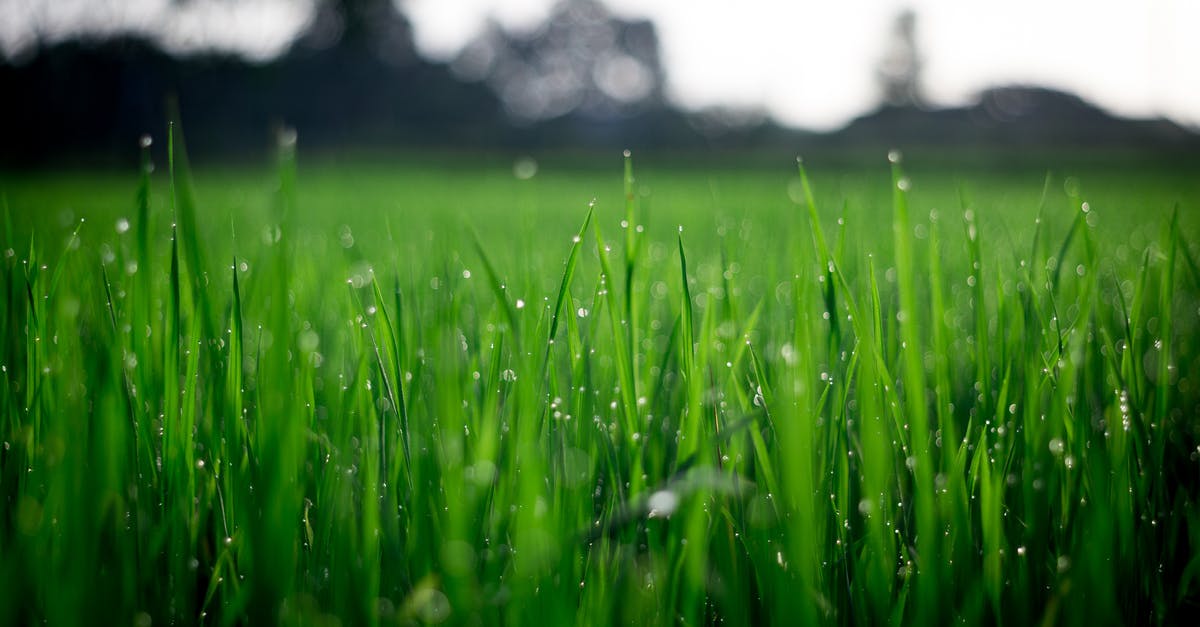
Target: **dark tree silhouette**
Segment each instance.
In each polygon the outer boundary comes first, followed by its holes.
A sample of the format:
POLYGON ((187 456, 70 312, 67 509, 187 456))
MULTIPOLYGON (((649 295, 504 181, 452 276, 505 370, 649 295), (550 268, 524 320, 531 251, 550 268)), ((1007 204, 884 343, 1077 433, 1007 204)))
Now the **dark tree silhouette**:
POLYGON ((416 60, 416 52, 413 44, 411 23, 401 14, 392 0, 317 0, 313 17, 309 27, 297 40, 294 50, 320 50, 335 47, 360 53, 368 52, 378 59, 400 67, 416 60))
POLYGON ((293 126, 307 148, 359 146, 374 147, 452 143, 487 144, 501 126, 501 107, 489 88, 458 81, 445 65, 427 62, 416 54, 408 21, 390 0, 319 0, 309 27, 281 57, 264 63, 251 63, 232 54, 208 52, 173 57, 147 38, 136 36, 76 39, 41 46, 33 57, 18 66, 0 61, 0 93, 21 96, 0 98, 0 163, 32 164, 51 159, 136 157, 135 143, 142 132, 160 136, 167 117, 166 102, 173 97, 178 103, 193 152, 260 156, 269 149, 274 129, 293 126))
POLYGON ((452 65, 463 78, 485 81, 501 99, 507 111, 514 119, 527 122, 554 118, 573 113, 597 120, 624 117, 661 106, 664 77, 656 30, 651 22, 620 20, 597 0, 561 0, 552 9, 546 23, 531 33, 520 34, 507 31, 494 21, 489 24, 484 33, 462 52, 452 65))

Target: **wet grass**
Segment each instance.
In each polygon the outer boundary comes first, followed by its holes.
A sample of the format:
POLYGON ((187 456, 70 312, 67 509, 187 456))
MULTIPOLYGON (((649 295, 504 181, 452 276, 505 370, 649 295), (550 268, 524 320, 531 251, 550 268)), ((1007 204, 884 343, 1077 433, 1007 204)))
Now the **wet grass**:
POLYGON ((277 167, 267 172, 192 171, 174 136, 164 172, 115 174, 5 174, 0 370, 0 624, 584 624, 1177 623, 1200 608, 1200 364, 1197 184, 1187 171, 1093 167, 1074 172, 952 172, 891 159, 859 168, 712 169, 646 163, 567 169, 548 161, 533 178, 517 179, 506 166, 425 164, 297 166, 294 137, 282 142, 277 167))

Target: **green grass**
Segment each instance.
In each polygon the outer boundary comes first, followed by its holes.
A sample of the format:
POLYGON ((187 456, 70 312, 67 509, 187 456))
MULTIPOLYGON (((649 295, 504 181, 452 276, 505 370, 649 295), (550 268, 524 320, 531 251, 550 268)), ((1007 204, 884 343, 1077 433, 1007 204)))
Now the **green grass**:
POLYGON ((297 165, 294 142, 281 145, 277 168, 192 169, 173 137, 172 157, 158 173, 69 172, 0 174, 4 210, 0 374, 0 624, 663 624, 1042 624, 1176 623, 1200 609, 1200 280, 1196 260, 1200 187, 1188 166, 1091 165, 1064 172, 894 163, 818 168, 631 161, 545 161, 536 177, 518 181, 505 163, 472 158, 297 165))

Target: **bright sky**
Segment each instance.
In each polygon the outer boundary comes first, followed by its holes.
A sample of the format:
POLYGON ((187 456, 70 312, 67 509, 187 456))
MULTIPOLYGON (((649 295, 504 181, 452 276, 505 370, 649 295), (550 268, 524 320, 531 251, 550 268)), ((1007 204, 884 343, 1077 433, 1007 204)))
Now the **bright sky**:
MULTIPOLYGON (((1036 84, 1070 90, 1116 113, 1135 116, 1165 115, 1200 128, 1200 0, 747 0, 603 0, 621 16, 651 18, 657 26, 668 76, 668 93, 678 103, 692 108, 719 104, 761 106, 784 124, 831 129, 872 108, 878 96, 872 70, 883 52, 894 16, 905 6, 917 11, 917 40, 925 61, 925 83, 929 97, 937 104, 962 104, 986 86, 1017 83, 1036 84)), ((43 31, 59 32, 103 14, 106 25, 157 34, 178 49, 210 46, 239 48, 253 57, 266 58, 283 50, 306 19, 307 3, 290 0, 267 0, 184 3, 170 10, 170 0, 0 0, 0 50, 12 52, 30 37, 30 23, 40 24, 43 31)), ((413 25, 419 48, 431 57, 448 59, 470 40, 490 14, 511 27, 531 27, 550 10, 553 0, 402 0, 413 25)))
POLYGON ((231 0, 180 2, 176 0, 0 0, 0 52, 10 56, 23 50, 33 41, 40 39, 56 40, 82 33, 104 34, 122 32, 144 33, 164 42, 173 50, 224 49, 236 50, 253 59, 268 59, 284 51, 294 37, 308 23, 311 7, 309 3, 296 0, 231 0))
MULTIPOLYGON (((998 84, 1031 83, 1071 90, 1116 113, 1135 116, 1166 115, 1189 125, 1200 126, 1200 0, 821 0, 604 0, 621 15, 651 18, 658 28, 672 98, 688 107, 724 104, 763 106, 782 123, 831 129, 872 108, 878 98, 872 69, 884 50, 894 16, 906 6, 918 12, 917 39, 925 61, 925 82, 930 99, 939 104, 963 104, 985 87, 998 84)), ((529 25, 545 13, 554 0, 408 0, 407 7, 423 51, 441 57, 454 54, 489 13, 511 25, 529 25)))

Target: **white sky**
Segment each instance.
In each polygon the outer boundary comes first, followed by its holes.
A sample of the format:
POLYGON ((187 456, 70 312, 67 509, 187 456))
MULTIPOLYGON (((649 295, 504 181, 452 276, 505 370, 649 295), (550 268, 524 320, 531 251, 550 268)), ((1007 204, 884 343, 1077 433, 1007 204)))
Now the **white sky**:
MULTIPOLYGON (((878 97, 872 69, 884 50, 894 16, 905 6, 918 12, 917 39, 925 61, 925 82, 929 96, 936 104, 963 104, 985 87, 998 84, 1033 83, 1072 91, 1114 112, 1134 116, 1165 115, 1192 126, 1200 126, 1200 0, 790 0, 604 0, 621 15, 653 18, 658 29, 672 98, 689 108, 720 104, 763 106, 782 123, 825 129, 836 127, 873 107, 878 97)), ((547 11, 553 0, 407 0, 406 5, 422 50, 434 56, 453 55, 489 13, 511 25, 532 24, 547 11)))
POLYGON ((0 0, 0 52, 11 55, 24 49, 29 43, 38 39, 56 40, 82 33, 107 33, 132 32, 150 35, 177 51, 208 49, 234 49, 252 59, 266 60, 283 52, 309 20, 312 4, 304 0, 236 0, 181 2, 169 0, 0 0))
MULTIPOLYGON (((963 104, 984 87, 1000 84, 1029 83, 1070 90, 1116 113, 1135 116, 1163 115, 1200 128, 1200 0, 736 0, 603 0, 621 16, 652 18, 658 29, 672 99, 688 108, 722 104, 763 107, 782 123, 824 129, 836 127, 873 107, 877 96, 872 69, 883 52, 894 16, 905 6, 918 12, 917 39, 925 61, 925 86, 935 104, 963 104)), ((0 50, 12 53, 31 37, 31 23, 44 32, 78 32, 80 23, 92 23, 88 30, 121 29, 151 33, 178 48, 213 46, 240 49, 255 58, 267 58, 283 50, 306 19, 311 3, 303 0, 240 0, 183 3, 183 10, 168 10, 170 0, 0 0, 0 50)), ((448 59, 475 34, 490 14, 511 27, 530 27, 546 14, 554 0, 401 0, 413 23, 419 49, 434 58, 448 59)))

